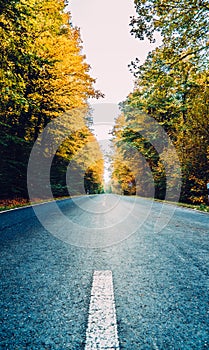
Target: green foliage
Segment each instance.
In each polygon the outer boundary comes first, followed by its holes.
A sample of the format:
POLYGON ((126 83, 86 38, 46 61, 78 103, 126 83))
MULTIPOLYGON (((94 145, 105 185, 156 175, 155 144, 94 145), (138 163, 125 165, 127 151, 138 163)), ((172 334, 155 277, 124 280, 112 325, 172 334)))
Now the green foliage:
MULTIPOLYGON (((130 100, 128 100, 126 104, 125 101, 121 107, 123 111, 122 115, 116 120, 116 125, 113 131, 113 136, 114 152, 112 164, 112 185, 115 192, 126 194, 136 194, 140 196, 151 197, 155 194, 155 197, 162 199, 165 195, 165 171, 164 167, 160 161, 159 155, 152 144, 146 137, 142 136, 143 132, 140 126, 146 124, 146 120, 145 115, 135 109, 130 108, 130 100), (162 168, 157 167, 160 163, 162 168)), ((152 137, 155 137, 155 133, 152 133, 152 137)), ((148 130, 152 125, 147 126, 148 130)))
MULTIPOLYGON (((180 1, 151 0, 147 1, 135 0, 137 16, 131 20, 132 32, 136 37, 142 40, 146 37, 152 42, 156 32, 160 32, 163 44, 147 55, 146 61, 141 66, 138 59, 130 65, 136 79, 134 90, 121 105, 122 116, 118 119, 114 133, 114 141, 115 153, 113 161, 113 180, 117 182, 120 177, 118 173, 122 168, 122 164, 127 164, 127 159, 132 158, 128 154, 128 146, 138 151, 146 160, 149 165, 155 186, 155 198, 164 198, 166 187, 166 176, 165 169, 161 160, 162 156, 167 157, 168 166, 172 169, 173 159, 166 156, 166 145, 162 144, 163 148, 161 154, 157 153, 149 139, 143 138, 137 125, 137 121, 140 115, 147 115, 153 118, 162 126, 174 144, 181 165, 182 175, 182 184, 181 201, 193 203, 207 203, 206 184, 209 180, 209 168, 208 164, 209 158, 209 89, 208 50, 209 46, 208 35, 209 31, 207 18, 209 10, 208 3, 195 1, 189 2, 184 0, 180 1)), ((135 160, 135 165, 132 166, 135 178, 139 178, 144 187, 149 187, 150 182, 146 183, 142 165, 135 160)))
POLYGON ((208 20, 209 6, 207 1, 199 1, 195 0, 191 1, 184 0, 176 1, 172 0, 168 2, 167 0, 134 0, 135 4, 137 16, 132 18, 131 23, 132 28, 131 33, 142 40, 146 37, 151 41, 153 41, 155 32, 160 32, 165 45, 172 46, 179 49, 179 50, 188 48, 192 51, 201 46, 201 48, 207 48, 208 44, 208 20))

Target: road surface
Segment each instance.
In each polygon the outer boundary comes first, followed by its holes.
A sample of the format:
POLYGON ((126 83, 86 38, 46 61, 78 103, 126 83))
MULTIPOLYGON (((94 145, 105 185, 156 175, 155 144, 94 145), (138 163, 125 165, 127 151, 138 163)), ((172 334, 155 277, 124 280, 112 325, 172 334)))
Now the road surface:
POLYGON ((0 350, 20 350, 25 349, 42 350, 77 350, 84 349, 93 276, 94 271, 112 271, 118 335, 120 349, 134 350, 171 349, 209 349, 209 215, 178 207, 173 213, 174 206, 166 205, 162 215, 162 204, 147 199, 110 195, 99 195, 82 197, 61 201, 57 204, 64 216, 60 218, 52 204, 43 204, 35 208, 41 213, 42 225, 31 208, 20 209, 0 214, 1 274, 0 329, 0 350), (156 230, 156 222, 160 218, 160 223, 156 230), (167 224, 163 228, 163 220, 167 224))

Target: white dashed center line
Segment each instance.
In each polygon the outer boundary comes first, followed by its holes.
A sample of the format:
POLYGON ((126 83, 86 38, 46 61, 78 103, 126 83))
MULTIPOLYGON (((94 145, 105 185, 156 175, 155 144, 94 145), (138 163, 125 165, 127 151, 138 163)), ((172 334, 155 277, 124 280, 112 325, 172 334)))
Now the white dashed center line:
POLYGON ((112 273, 109 269, 105 271, 95 271, 93 277, 93 283, 91 293, 91 298, 89 312, 88 325, 86 333, 86 341, 85 350, 94 350, 103 349, 107 350, 114 349, 119 350, 119 344, 117 332, 117 328, 115 307, 113 287, 112 273))

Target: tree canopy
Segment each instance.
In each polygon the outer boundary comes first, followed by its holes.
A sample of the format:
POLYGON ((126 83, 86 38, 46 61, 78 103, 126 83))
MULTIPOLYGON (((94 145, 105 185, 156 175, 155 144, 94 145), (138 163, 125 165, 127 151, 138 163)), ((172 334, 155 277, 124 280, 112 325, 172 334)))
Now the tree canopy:
POLYGON ((131 33, 142 40, 146 37, 152 42, 154 39, 155 32, 159 31, 163 39, 164 44, 173 45, 174 43, 180 47, 192 49, 200 46, 203 48, 207 48, 209 44, 208 35, 208 21, 209 5, 207 1, 191 0, 193 1, 181 0, 177 1, 171 0, 172 1, 160 0, 134 0, 137 16, 131 18, 131 24, 132 28, 131 33))
POLYGON ((89 75, 90 66, 86 63, 86 59, 82 52, 82 43, 80 37, 79 30, 70 24, 70 14, 65 11, 65 2, 61 0, 18 0, 10 2, 2 0, 0 14, 0 88, 1 92, 0 111, 0 122, 1 196, 27 196, 26 175, 28 158, 32 147, 39 134, 49 122, 66 112, 72 116, 69 112, 78 109, 82 109, 85 132, 77 133, 72 140, 68 140, 69 151, 68 158, 82 143, 79 137, 82 133, 82 140, 89 137, 90 132, 88 128, 89 120, 89 107, 87 101, 89 97, 99 97, 103 95, 94 88, 94 79, 89 75))
MULTIPOLYGON (((182 174, 182 188, 180 200, 195 203, 205 203, 207 199, 206 184, 209 180, 209 132, 209 97, 208 93, 209 88, 208 54, 209 42, 208 35, 209 31, 208 20, 209 4, 204 1, 172 1, 156 0, 144 1, 135 0, 135 4, 137 15, 131 19, 131 33, 141 40, 147 38, 153 43, 156 33, 160 32, 162 40, 162 45, 149 53, 144 63, 140 64, 139 57, 131 64, 130 68, 135 77, 135 88, 121 105, 121 110, 123 117, 123 125, 113 133, 116 150, 116 154, 120 154, 120 162, 113 161, 113 177, 120 171, 122 162, 127 162, 127 155, 124 150, 128 145, 137 149, 147 161, 151 170, 155 185, 155 196, 164 199, 166 187, 166 174, 160 156, 166 153, 166 146, 160 155, 153 149, 152 144, 142 137, 140 130, 136 127, 139 116, 144 114, 156 120, 164 129, 174 145, 180 161, 182 174), (135 110, 134 116, 129 112, 135 110)), ((145 177, 141 167, 138 165, 134 167, 135 175, 143 183, 145 177)), ((171 157, 168 161, 171 168, 173 161, 171 157)))

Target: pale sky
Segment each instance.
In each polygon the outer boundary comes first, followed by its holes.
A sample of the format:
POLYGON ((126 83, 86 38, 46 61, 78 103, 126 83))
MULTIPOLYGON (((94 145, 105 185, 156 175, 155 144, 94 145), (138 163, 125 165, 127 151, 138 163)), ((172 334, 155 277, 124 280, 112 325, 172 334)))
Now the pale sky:
MULTIPOLYGON (((143 63, 147 55, 156 45, 152 45, 147 41, 141 41, 130 35, 131 28, 129 25, 131 16, 135 15, 134 0, 70 0, 68 9, 71 13, 71 18, 73 25, 80 28, 81 38, 83 41, 83 52, 86 56, 86 61, 91 67, 90 75, 96 79, 95 88, 105 94, 105 98, 97 100, 91 99, 89 101, 94 108, 93 118, 94 120, 94 132, 103 150, 108 150, 110 137, 109 133, 119 112, 118 103, 124 101, 129 93, 133 91, 134 83, 134 78, 132 74, 129 70, 128 65, 137 58, 143 63)), ((105 178, 107 182, 109 176, 108 169, 108 161, 106 163, 105 178)))
POLYGON ((70 0, 68 8, 71 13, 72 19, 72 23, 80 28, 81 36, 83 43, 83 53, 87 56, 86 61, 91 67, 91 76, 97 79, 96 88, 102 91, 105 95, 105 99, 101 99, 99 103, 110 103, 117 104, 125 99, 128 94, 133 90, 133 77, 128 68, 128 64, 137 57, 138 57, 142 63, 151 49, 151 45, 146 41, 141 41, 131 36, 129 23, 131 16, 135 14, 134 4, 134 0, 70 0))

